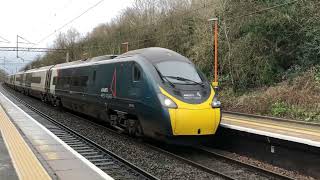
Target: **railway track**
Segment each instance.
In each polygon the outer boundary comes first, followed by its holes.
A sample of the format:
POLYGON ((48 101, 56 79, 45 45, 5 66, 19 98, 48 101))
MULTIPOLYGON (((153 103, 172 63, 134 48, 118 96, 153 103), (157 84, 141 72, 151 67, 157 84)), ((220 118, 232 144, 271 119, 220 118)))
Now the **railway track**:
MULTIPOLYGON (((206 147, 190 147, 186 149, 184 147, 165 147, 161 145, 148 142, 143 145, 147 145, 146 146, 155 150, 166 154, 190 165, 200 169, 208 173, 219 176, 225 179, 235 180, 244 179, 274 179, 293 180, 295 179, 278 173, 236 160, 224 155, 217 153, 214 149, 206 147), (210 159, 211 163, 206 162, 204 163, 203 159, 210 159), (192 152, 196 156, 190 156, 192 152), (177 151, 177 148, 182 148, 177 151), (216 162, 219 161, 219 163, 216 162), (232 166, 232 168, 229 167, 232 166)), ((101 126, 105 128, 106 126, 89 120, 82 117, 69 112, 65 112, 70 115, 88 122, 96 126, 101 126)), ((125 136, 125 135, 116 130, 109 128, 107 128, 110 132, 115 134, 119 136, 125 136)), ((132 138, 133 142, 134 141, 139 141, 139 140, 132 138)), ((127 138, 131 138, 131 137, 126 136, 127 138)))
POLYGON ((148 144, 148 146, 168 154, 189 164, 199 168, 205 171, 210 173, 215 174, 222 176, 227 179, 237 180, 242 179, 261 179, 259 180, 268 179, 274 179, 293 180, 293 178, 271 171, 254 166, 231 158, 217 153, 212 149, 210 150, 205 147, 191 147, 187 148, 183 147, 176 147, 153 145, 148 144))
POLYGON ((49 124, 47 123, 43 124, 45 127, 76 151, 87 159, 92 163, 102 170, 115 179, 136 179, 138 180, 143 179, 158 180, 158 178, 152 175, 140 168, 127 161, 114 153, 104 148, 92 141, 74 131, 70 128, 58 122, 58 121, 44 113, 11 93, 4 88, 3 88, 11 97, 28 108, 32 111, 36 113, 44 119, 50 122, 49 124))
MULTIPOLYGON (((243 179, 272 179, 295 180, 293 178, 271 171, 239 161, 226 156, 220 154, 214 151, 214 149, 210 149, 206 147, 188 147, 190 148, 171 146, 165 146, 148 142, 144 144, 148 147, 160 152, 164 153, 174 158, 184 162, 199 169, 208 173, 222 177, 224 179, 236 180, 243 179), (210 160, 206 162, 205 160, 210 160)), ((100 124, 89 120, 82 117, 69 112, 67 112, 69 115, 74 116, 79 119, 90 122, 96 126, 102 126, 106 129, 106 126, 100 124)), ((115 129, 108 128, 108 131, 120 136, 126 136, 115 129)), ((132 138, 133 141, 139 141, 136 139, 132 138)))
MULTIPOLYGON (((206 172, 220 177, 224 179, 236 180, 241 179, 284 179, 291 180, 295 178, 293 178, 271 171, 247 164, 230 158, 217 153, 213 149, 209 149, 205 147, 193 147, 187 148, 163 146, 149 143, 145 143, 145 145, 155 150, 166 154, 174 158, 184 162, 194 167, 206 172)), ((63 133, 59 133, 59 130, 52 130, 57 132, 57 136, 64 141, 71 143, 71 147, 77 151, 77 147, 82 147, 87 144, 79 144, 78 139, 74 142, 74 138, 68 136, 68 134, 63 133)), ((115 134, 119 136, 125 136, 116 130, 110 128, 106 128, 106 126, 96 122, 94 122, 83 117, 69 112, 65 112, 68 114, 77 118, 88 122, 96 126, 102 126, 110 132, 115 134)), ((11 96, 28 107, 35 110, 35 111, 39 111, 17 97, 6 90, 11 96)), ((91 154, 90 148, 84 148, 82 153, 85 153, 85 157, 91 154), (86 150, 90 152, 84 151, 86 150)), ((91 143, 98 147, 98 149, 109 152, 109 151, 89 140, 87 141, 91 143)), ((151 175, 147 173, 147 175, 144 175, 145 179, 157 179, 151 175)), ((98 160, 93 160, 93 162, 96 162, 98 167, 105 165, 98 160)), ((36 112, 38 113, 50 119, 52 118, 41 112, 36 112)), ((119 161, 125 163, 124 158, 119 161)), ((133 137, 132 140, 135 141, 139 141, 133 137)), ((139 173, 139 168, 135 166, 134 170, 138 169, 139 173)), ((66 128, 73 132, 69 127, 64 127, 66 128)), ((78 136, 86 138, 74 132, 78 136)), ((111 152, 112 156, 117 156, 111 152)), ((130 166, 134 166, 129 161, 130 166)), ((57 124, 58 122, 54 120, 57 124)), ((132 138, 127 136, 125 137, 132 138)))
POLYGON ((247 170, 254 172, 258 172, 267 175, 268 178, 273 177, 276 179, 295 179, 290 177, 289 177, 266 169, 246 163, 240 161, 235 159, 233 159, 225 155, 221 154, 214 149, 213 148, 203 147, 195 147, 196 150, 202 154, 206 154, 209 156, 216 158, 221 159, 235 165, 239 165, 245 168, 247 168, 247 170))

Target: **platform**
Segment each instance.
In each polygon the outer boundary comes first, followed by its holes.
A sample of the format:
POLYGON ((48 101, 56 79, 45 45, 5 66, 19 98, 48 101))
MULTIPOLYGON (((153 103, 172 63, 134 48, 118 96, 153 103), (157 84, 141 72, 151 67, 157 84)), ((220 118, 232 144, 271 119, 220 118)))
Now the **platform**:
POLYGON ((316 147, 320 147, 320 125, 305 124, 303 123, 292 121, 286 121, 264 118, 254 117, 250 117, 242 115, 236 115, 227 113, 223 113, 222 116, 221 126, 227 128, 251 133, 266 136, 299 143, 308 145, 316 147))
POLYGON ((6 147, 5 143, 1 134, 0 132, 0 179, 11 180, 18 180, 18 177, 13 166, 9 153, 6 147))
POLYGON ((8 177, 13 180, 18 178, 21 179, 40 180, 55 179, 68 180, 75 179, 79 180, 86 179, 94 180, 107 179, 112 179, 111 177, 87 160, 34 119, 13 103, 0 92, 0 128, 1 132, 0 141, 2 138, 4 143, 0 143, 0 151, 1 155, 0 162, 0 167, 1 169, 4 163, 7 168, 7 175, 0 170, 0 178, 2 179, 8 177))

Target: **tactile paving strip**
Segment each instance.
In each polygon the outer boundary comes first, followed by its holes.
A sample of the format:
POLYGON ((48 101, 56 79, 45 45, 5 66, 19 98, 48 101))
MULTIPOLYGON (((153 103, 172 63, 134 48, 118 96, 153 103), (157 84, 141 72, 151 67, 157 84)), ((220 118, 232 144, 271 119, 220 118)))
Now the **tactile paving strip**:
POLYGON ((20 180, 50 180, 51 178, 46 171, 25 141, 19 132, 6 114, 2 107, 0 105, 0 127, 2 135, 8 150, 17 174, 20 180))

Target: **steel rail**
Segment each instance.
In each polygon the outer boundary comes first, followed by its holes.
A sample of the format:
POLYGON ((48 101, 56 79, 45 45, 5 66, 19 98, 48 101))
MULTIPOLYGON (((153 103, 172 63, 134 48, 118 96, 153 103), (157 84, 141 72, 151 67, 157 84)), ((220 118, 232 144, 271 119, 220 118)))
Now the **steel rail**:
POLYGON ((278 173, 270 170, 259 167, 254 165, 237 160, 227 156, 214 151, 213 149, 209 149, 208 147, 193 147, 196 149, 201 152, 209 154, 217 158, 221 158, 222 159, 230 162, 236 164, 243 166, 248 168, 262 173, 268 175, 270 175, 277 178, 282 179, 290 180, 294 180, 294 178, 278 173))

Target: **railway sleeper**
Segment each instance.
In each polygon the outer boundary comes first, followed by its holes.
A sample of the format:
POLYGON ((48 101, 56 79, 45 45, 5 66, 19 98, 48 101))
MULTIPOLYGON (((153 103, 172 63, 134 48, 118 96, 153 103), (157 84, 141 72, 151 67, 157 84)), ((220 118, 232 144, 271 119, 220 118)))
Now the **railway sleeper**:
MULTIPOLYGON (((99 154, 97 155, 84 155, 87 159, 91 159, 102 158, 105 156, 100 154, 99 154)), ((83 156, 83 153, 82 154, 83 156)))

